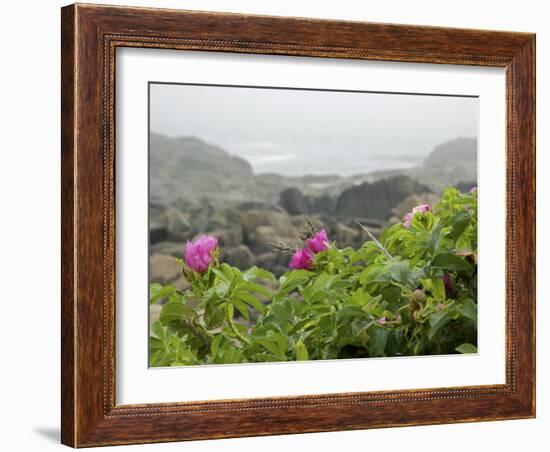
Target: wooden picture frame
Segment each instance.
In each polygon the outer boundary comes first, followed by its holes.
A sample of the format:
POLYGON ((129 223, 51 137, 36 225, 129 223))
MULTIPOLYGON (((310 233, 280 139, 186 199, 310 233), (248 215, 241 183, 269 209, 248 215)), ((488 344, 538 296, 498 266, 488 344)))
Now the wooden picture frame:
POLYGON ((535 417, 535 34, 367 23, 75 4, 62 8, 62 346, 61 350, 62 420, 62 443, 77 447, 359 429, 397 426, 527 418, 535 417), (115 50, 119 47, 137 47, 338 58, 503 67, 506 71, 506 384, 499 385, 355 393, 200 402, 180 402, 140 405, 116 405, 115 400, 115 104, 115 50))

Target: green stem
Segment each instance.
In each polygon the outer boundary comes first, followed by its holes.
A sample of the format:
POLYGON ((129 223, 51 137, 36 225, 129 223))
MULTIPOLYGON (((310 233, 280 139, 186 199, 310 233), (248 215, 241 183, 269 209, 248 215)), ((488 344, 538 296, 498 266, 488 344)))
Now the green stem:
POLYGON ((236 327, 233 321, 233 318, 231 310, 229 308, 229 304, 227 304, 225 309, 226 313, 226 319, 235 337, 245 344, 250 345, 250 340, 240 333, 236 327))
POLYGON ((375 244, 383 253, 388 259, 392 260, 393 258, 392 256, 387 250, 374 236, 366 226, 362 225, 359 221, 355 220, 355 221, 368 235, 375 244))

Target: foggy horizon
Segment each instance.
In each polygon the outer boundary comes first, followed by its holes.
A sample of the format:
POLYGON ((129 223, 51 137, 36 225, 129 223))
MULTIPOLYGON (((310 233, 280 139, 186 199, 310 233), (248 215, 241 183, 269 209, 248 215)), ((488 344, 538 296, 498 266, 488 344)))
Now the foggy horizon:
POLYGON ((436 146, 458 138, 477 138, 478 122, 478 98, 468 97, 340 91, 301 90, 277 88, 237 87, 202 85, 180 85, 155 83, 150 85, 150 131, 171 137, 195 137, 248 161, 256 174, 275 173, 297 176, 307 174, 335 174, 346 176, 382 170, 411 168, 419 165, 436 146), (364 154, 358 164, 357 152, 364 154))

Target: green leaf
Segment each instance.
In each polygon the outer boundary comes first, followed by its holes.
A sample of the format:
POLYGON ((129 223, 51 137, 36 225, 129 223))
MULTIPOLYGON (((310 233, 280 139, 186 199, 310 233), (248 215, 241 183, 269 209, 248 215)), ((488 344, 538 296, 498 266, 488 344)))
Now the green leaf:
POLYGON ((254 296, 247 292, 242 291, 238 291, 235 295, 238 299, 246 303, 261 313, 264 314, 266 310, 265 306, 254 296))
POLYGON ((159 292, 163 289, 162 285, 158 283, 151 283, 149 287, 149 295, 150 303, 152 304, 156 302, 160 297, 158 296, 159 292))
POLYGON ((364 269, 361 273, 359 277, 359 280, 361 284, 365 284, 371 281, 378 279, 379 275, 383 272, 382 268, 378 265, 371 265, 364 269))
POLYGON ((430 326, 430 329, 428 333, 428 340, 432 340, 437 333, 441 331, 444 326, 451 320, 447 312, 439 312, 434 314, 430 318, 429 322, 430 326))
POLYGON ((458 307, 460 313, 465 317, 471 320, 476 321, 477 321, 477 305, 473 300, 469 299, 465 299, 458 307))
POLYGON ((453 216, 452 220, 452 227, 451 231, 448 235, 449 239, 450 238, 456 242, 465 230, 469 224, 471 219, 471 214, 467 211, 461 211, 453 216))
POLYGON ((373 356, 385 356, 385 348, 388 340, 389 332, 385 328, 375 325, 374 324, 371 330, 370 335, 369 345, 370 344, 369 350, 373 356))
POLYGON ((246 282, 242 284, 241 283, 240 287, 248 290, 249 291, 255 292, 266 297, 270 297, 271 293, 268 289, 258 284, 251 282, 246 282))
POLYGON ((432 231, 428 243, 428 247, 430 250, 432 254, 433 254, 438 247, 440 242, 441 235, 441 231, 443 226, 440 222, 432 231))
POLYGON ((216 306, 211 303, 206 305, 204 313, 204 319, 205 325, 208 330, 212 330, 217 328, 221 326, 223 322, 224 317, 224 313, 221 307, 216 306))
POLYGON ((381 293, 384 301, 386 301, 390 310, 394 310, 398 308, 401 304, 402 299, 401 288, 393 285, 389 285, 383 289, 382 289, 381 293))
POLYGON ((471 344, 467 343, 464 343, 454 349, 457 351, 463 354, 477 353, 478 352, 477 347, 471 344))
POLYGON ((398 283, 406 285, 409 283, 409 279, 411 272, 409 266, 409 261, 401 261, 390 264, 389 271, 392 279, 398 283))
POLYGON ((156 337, 162 341, 166 341, 167 328, 163 326, 161 322, 158 320, 153 323, 152 327, 152 331, 155 335, 156 337))
POLYGON ((435 278, 431 280, 431 290, 434 297, 441 301, 445 301, 446 299, 446 294, 444 282, 441 278, 435 278))
POLYGON ((240 271, 236 268, 229 265, 225 263, 222 263, 219 268, 220 268, 221 272, 225 275, 228 281, 232 281, 235 277, 235 276, 240 275, 240 271))
POLYGON ((296 360, 301 361, 305 361, 309 359, 309 356, 308 351, 305 345, 302 341, 298 340, 296 343, 295 347, 296 355, 296 360))
POLYGON ((261 345, 266 348, 273 354, 276 356, 279 356, 279 347, 277 343, 277 342, 268 338, 256 338, 255 341, 257 344, 261 345))
POLYGON ((170 301, 174 301, 185 302, 185 296, 173 286, 169 285, 163 286, 157 283, 152 283, 149 288, 150 302, 152 304, 166 297, 170 301))
POLYGON ((232 272, 229 276, 227 275, 219 269, 214 267, 210 267, 210 271, 212 272, 222 280, 228 284, 231 282, 233 276, 232 272))
POLYGON ((270 272, 266 270, 253 266, 247 270, 242 274, 244 281, 252 281, 255 279, 262 279, 270 281, 276 281, 275 276, 270 272))
POLYGON ((169 302, 163 306, 159 318, 163 325, 167 325, 174 322, 181 322, 182 318, 190 319, 196 316, 195 312, 190 308, 186 305, 178 302, 169 302))
POLYGON ((432 260, 432 267, 440 268, 452 271, 462 271, 469 272, 472 270, 472 266, 465 260, 453 254, 449 253, 445 253, 439 254, 432 260))
POLYGON ((330 275, 326 273, 322 273, 316 277, 313 283, 313 295, 318 292, 325 290, 327 290, 330 286, 334 279, 335 275, 330 275))
POLYGON ((220 346, 222 339, 223 341, 223 335, 221 334, 217 334, 219 335, 216 335, 211 343, 210 348, 211 353, 214 357, 219 354, 218 353, 220 346))
POLYGON ((241 314, 246 320, 250 320, 250 316, 249 314, 247 305, 242 301, 240 299, 233 297, 230 301, 230 302, 241 314))

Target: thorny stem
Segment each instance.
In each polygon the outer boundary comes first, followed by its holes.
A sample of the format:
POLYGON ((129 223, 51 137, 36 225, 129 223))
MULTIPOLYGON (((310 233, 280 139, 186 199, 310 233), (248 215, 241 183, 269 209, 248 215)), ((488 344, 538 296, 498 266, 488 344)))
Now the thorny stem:
POLYGON ((200 328, 195 322, 187 320, 183 318, 182 317, 181 321, 184 326, 188 329, 198 338, 204 343, 202 344, 208 345, 210 342, 208 336, 210 335, 203 333, 200 329, 200 328))
POLYGON ((244 336, 239 332, 234 323, 233 320, 230 309, 228 304, 225 309, 226 313, 226 318, 229 325, 232 331, 236 337, 238 339, 242 342, 248 345, 250 345, 250 341, 244 336))
POLYGON ((385 248, 374 236, 369 230, 368 228, 359 222, 359 221, 355 220, 355 221, 368 235, 371 239, 376 245, 390 260, 394 258, 391 255, 385 248))

